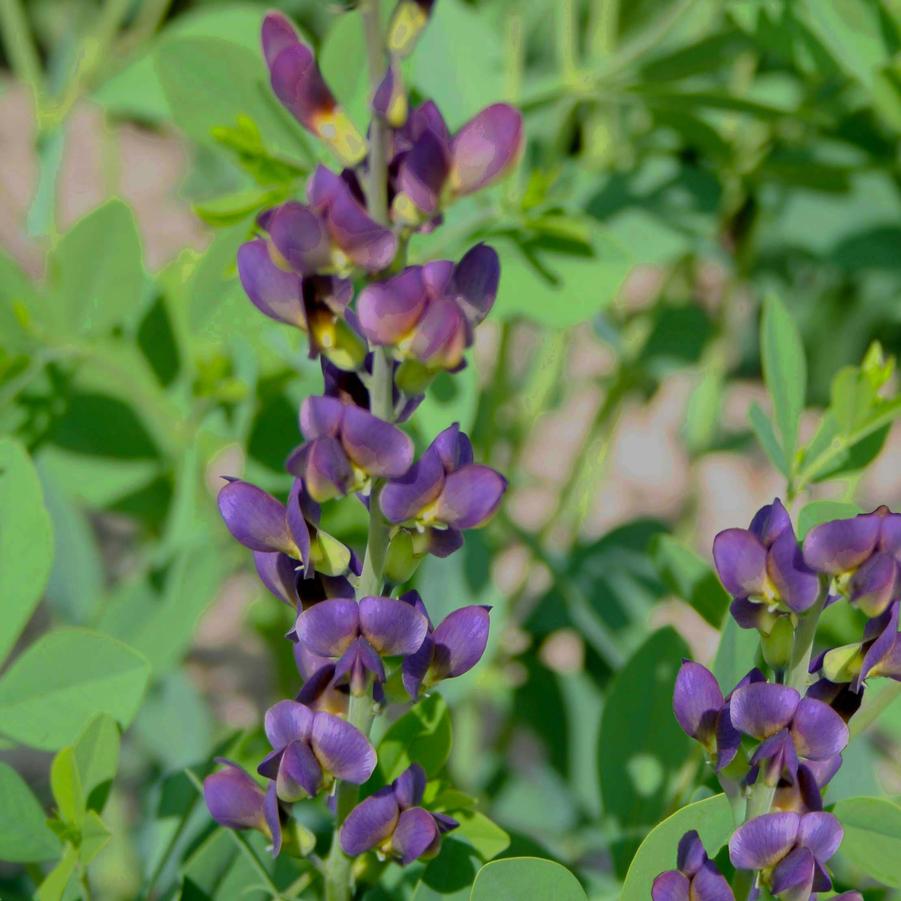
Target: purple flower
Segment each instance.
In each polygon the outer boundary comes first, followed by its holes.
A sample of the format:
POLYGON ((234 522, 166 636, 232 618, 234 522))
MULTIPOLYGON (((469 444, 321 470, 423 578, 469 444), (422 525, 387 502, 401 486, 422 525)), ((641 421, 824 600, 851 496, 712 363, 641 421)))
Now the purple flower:
POLYGON ((203 784, 204 799, 210 814, 217 823, 229 829, 256 829, 272 840, 274 854, 278 854, 282 840, 281 814, 274 785, 265 792, 240 766, 225 758, 216 758, 217 762, 226 768, 206 777, 203 784))
POLYGON ((308 397, 303 402, 300 412, 300 428, 307 441, 291 454, 286 464, 289 471, 305 480, 310 495, 320 502, 349 493, 368 489, 371 479, 403 476, 411 466, 414 450, 412 441, 398 428, 353 405, 348 405, 333 397, 308 397))
POLYGON ((892 513, 887 507, 881 506, 871 513, 819 525, 810 531, 804 542, 804 559, 810 567, 834 577, 836 588, 869 617, 879 617, 901 593, 901 573, 898 568, 901 555, 901 514, 892 513))
POLYGON ((447 556, 463 544, 461 530, 483 526, 496 511, 507 485, 505 478, 490 467, 472 462, 472 447, 468 438, 456 423, 439 434, 422 456, 403 477, 391 479, 380 494, 380 506, 389 523, 412 529, 417 553, 423 555, 430 552, 439 557, 447 556))
POLYGON ((228 529, 239 542, 253 551, 260 576, 269 590, 289 603, 294 603, 291 569, 302 571, 304 579, 311 579, 316 571, 328 576, 339 576, 346 572, 351 561, 350 551, 333 537, 318 528, 319 508, 309 497, 301 480, 295 480, 286 505, 256 486, 239 479, 229 479, 218 495, 219 510, 228 529))
POLYGON ((733 693, 730 703, 730 714, 733 726, 739 731, 761 741, 751 759, 752 767, 762 767, 763 778, 769 785, 776 785, 783 776, 792 783, 797 777, 800 758, 817 761, 834 757, 847 745, 849 735, 847 726, 840 716, 825 703, 809 697, 802 698, 798 692, 789 686, 764 682, 758 682, 740 687, 733 693))
POLYGON ((474 667, 484 653, 488 641, 490 607, 478 605, 466 606, 450 613, 435 629, 418 592, 414 590, 406 593, 399 599, 409 604, 426 618, 428 625, 428 632, 418 650, 403 660, 403 684, 412 698, 417 699, 423 689, 427 690, 442 680, 462 675, 474 667))
POLYGON ((397 172, 391 212, 394 220, 416 226, 437 216, 447 200, 475 192, 502 177, 516 161, 523 144, 522 117, 518 110, 506 104, 494 104, 484 109, 452 136, 436 106, 429 101, 413 110, 404 128, 395 135, 395 152, 391 167, 397 172))
POLYGON ((472 247, 456 266, 448 261, 434 261, 421 266, 409 267, 393 278, 368 285, 361 293, 357 305, 361 328, 372 344, 392 347, 397 359, 419 362, 420 367, 412 367, 409 362, 398 372, 398 382, 409 394, 418 393, 431 375, 440 370, 456 370, 462 364, 464 350, 472 344, 474 327, 485 318, 494 302, 499 282, 499 262, 495 250, 483 244, 472 247))
POLYGON ((274 780, 278 797, 290 803, 316 794, 336 778, 359 785, 365 782, 373 772, 377 761, 376 754, 365 735, 344 719, 325 712, 316 712, 296 701, 286 700, 277 703, 266 712, 264 723, 265 732, 273 750, 259 765, 258 772, 267 778, 274 780))
POLYGON ((365 157, 367 150, 366 144, 351 121, 340 107, 323 79, 312 50, 300 41, 294 28, 285 16, 277 12, 270 12, 263 21, 262 30, 263 53, 269 69, 272 89, 283 105, 302 125, 328 145, 345 165, 355 165, 365 157))
POLYGON ((413 764, 393 782, 371 795, 354 808, 341 826, 339 837, 342 849, 350 856, 357 856, 375 848, 384 855, 396 859, 405 866, 417 859, 429 859, 439 852, 441 834, 456 828, 458 823, 446 815, 430 812, 421 807, 426 781, 425 771, 417 764, 413 764))
POLYGON ((737 869, 761 871, 762 880, 776 897, 792 901, 808 901, 811 892, 828 891, 831 887, 831 880, 824 866, 841 844, 843 831, 839 821, 831 813, 813 812, 802 815, 792 812, 773 812, 753 819, 738 828, 729 841, 730 860, 737 869))
POLYGON ((708 856, 698 833, 693 830, 684 835, 679 843, 677 855, 677 869, 665 872, 656 877, 652 886, 652 901, 734 901, 734 895, 728 883, 708 856))
POLYGON ((400 69, 396 62, 392 61, 373 96, 371 105, 373 112, 393 128, 401 128, 406 122, 409 110, 407 96, 403 83, 400 69))
POLYGON ((388 27, 387 36, 387 45, 391 54, 400 57, 405 57, 411 52, 422 31, 427 24, 433 8, 435 0, 400 0, 393 11, 388 27))
POLYGON ((336 661, 333 679, 336 685, 349 683, 353 694, 363 694, 372 678, 379 685, 387 678, 381 658, 414 654, 422 645, 429 627, 427 618, 412 605, 391 597, 364 597, 358 604, 352 597, 326 600, 302 612, 295 623, 294 634, 298 642, 314 655, 336 661))
POLYGON ((809 760, 799 764, 796 776, 791 780, 782 777, 778 783, 772 804, 773 809, 802 813, 823 810, 822 792, 840 768, 842 763, 841 753, 831 757, 816 761, 809 760))
POLYGON ((335 661, 327 657, 322 657, 313 653, 300 643, 293 644, 295 662, 299 673, 303 680, 302 688, 296 697, 297 701, 317 711, 322 711, 346 717, 349 704, 349 688, 348 684, 340 685, 335 684, 335 661))
POLYGON ((802 614, 815 603, 819 589, 819 578, 805 563, 787 513, 780 500, 776 499, 773 504, 763 508, 756 514, 747 530, 734 528, 719 533, 714 540, 713 552, 715 564, 722 583, 735 600, 732 612, 741 627, 755 627, 769 633, 774 623, 773 614, 784 613, 802 614))

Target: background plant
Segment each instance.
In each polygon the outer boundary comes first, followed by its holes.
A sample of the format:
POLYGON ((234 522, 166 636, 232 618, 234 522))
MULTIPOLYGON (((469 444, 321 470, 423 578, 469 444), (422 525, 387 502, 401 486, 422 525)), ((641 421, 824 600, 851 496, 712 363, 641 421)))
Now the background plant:
MULTIPOLYGON (((824 500, 870 508, 898 492, 879 459, 895 408, 869 395, 883 364, 867 350, 875 337, 885 358, 897 345, 897 96, 890 78, 897 28, 890 5, 858 4, 441 4, 405 79, 414 92, 437 98, 453 127, 490 100, 506 100, 524 107, 528 149, 516 178, 461 206, 421 245, 422 256, 458 259, 475 240, 491 240, 505 274, 477 364, 455 382, 441 379, 420 415, 423 439, 454 418, 471 432, 480 457, 515 476, 505 514, 442 571, 423 565, 417 577, 424 597, 432 578, 468 602, 494 602, 491 665, 483 664, 478 693, 453 697, 456 783, 490 801, 486 811, 514 836, 506 854, 555 855, 585 879, 590 895, 616 895, 641 838, 660 816, 692 797, 689 744, 667 712, 684 640, 664 625, 688 616, 674 596, 719 628, 727 600, 704 564, 713 535, 779 495, 788 500, 784 481, 750 482, 761 473, 752 427, 775 465, 789 476, 804 535, 824 500), (756 328, 759 301, 772 290, 784 299, 764 319, 764 369, 780 411, 768 429, 745 389, 761 372, 756 328), (654 464, 639 471, 645 490, 624 496, 623 441, 654 445, 654 464), (630 700, 635 685, 650 684, 648 661, 673 661, 644 714, 630 700), (811 448, 806 405, 826 411, 837 440, 811 448), (670 431, 636 432, 637 411, 680 410, 670 431), (806 391, 796 352, 774 370, 773 346, 788 341, 806 349, 806 391), (666 494, 667 479, 648 477, 676 459, 680 490, 666 494), (636 720, 660 724, 660 732, 614 739, 636 720), (548 465, 569 440, 577 465, 548 465), (716 487, 724 460, 735 462, 727 491, 716 487), (535 439, 553 432, 560 440, 552 456, 535 439)), ((297 433, 293 415, 319 371, 248 306, 231 266, 256 211, 298 193, 319 152, 267 96, 256 36, 265 6, 24 4, 32 40, 11 29, 16 4, 3 4, 7 64, 56 112, 34 136, 41 169, 31 184, 25 243, 6 225, 2 266, 3 427, 34 460, 40 477, 14 479, 15 530, 29 539, 9 552, 31 590, 9 592, 21 602, 8 630, 32 620, 1 688, 29 724, 58 722, 66 696, 42 714, 9 679, 21 654, 47 650, 66 686, 83 658, 83 628, 124 642, 150 660, 150 688, 138 706, 146 664, 123 651, 130 704, 104 710, 125 726, 137 712, 104 814, 117 839, 90 864, 96 891, 132 897, 164 859, 157 882, 163 889, 188 883, 227 895, 261 877, 226 834, 207 833, 183 766, 203 771, 215 741, 228 736, 219 722, 246 725, 297 679, 290 660, 277 654, 285 624, 261 594, 229 652, 209 642, 209 619, 197 642, 196 622, 246 561, 220 526, 206 485, 246 451, 245 477, 274 492, 287 491, 280 469, 297 433), (75 225, 65 199, 67 145, 87 107, 104 125, 106 160, 119 159, 131 120, 158 134, 176 125, 194 148, 183 193, 217 229, 209 249, 191 249, 161 264, 136 197, 145 250, 127 205, 112 199, 75 225), (226 673, 257 672, 262 659, 277 660, 261 688, 235 678, 232 703, 211 713, 204 686, 226 673), (159 722, 182 724, 180 742, 162 741, 159 722), (50 520, 56 552, 45 592, 50 520)), ((330 85, 360 126, 368 97, 362 72, 343 61, 362 52, 355 16, 305 4, 286 5, 315 45, 330 85)), ((876 728, 854 737, 832 800, 895 793, 891 707, 876 728)), ((73 715, 57 736, 2 718, 10 741, 52 751, 75 742, 102 702, 73 715)), ((8 758, 52 811, 47 758, 13 751, 8 758)), ((26 892, 49 869, 12 867, 5 893, 26 892)), ((827 617, 823 642, 842 644, 855 638, 860 626, 827 617)), ((362 538, 362 523, 341 511, 328 528, 351 543, 362 538)), ((99 195, 127 192, 127 172, 112 164, 99 195)), ((710 634, 696 617, 675 630, 693 641, 710 634)), ((734 657, 739 634, 727 629, 721 662, 734 657)), ((674 864, 670 838, 655 872, 674 864)), ((774 408, 759 392, 754 398, 767 413, 774 408)))

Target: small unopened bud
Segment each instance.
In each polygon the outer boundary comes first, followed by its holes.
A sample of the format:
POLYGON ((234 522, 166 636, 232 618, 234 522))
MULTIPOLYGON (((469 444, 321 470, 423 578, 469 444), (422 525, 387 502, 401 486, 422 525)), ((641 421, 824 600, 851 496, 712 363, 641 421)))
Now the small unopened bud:
POLYGON ((775 621, 769 633, 761 635, 761 643, 764 659, 774 669, 784 669, 790 662, 793 644, 794 632, 790 617, 782 616, 775 621))
POLYGON ((423 393, 437 374, 418 361, 410 359, 404 361, 398 369, 396 376, 396 384, 400 390, 409 395, 414 395, 423 393))
POLYGON ((409 580, 415 572, 422 558, 421 554, 416 554, 413 538, 408 530, 400 529, 390 541, 385 561, 385 575, 388 580, 396 584, 400 584, 409 580))

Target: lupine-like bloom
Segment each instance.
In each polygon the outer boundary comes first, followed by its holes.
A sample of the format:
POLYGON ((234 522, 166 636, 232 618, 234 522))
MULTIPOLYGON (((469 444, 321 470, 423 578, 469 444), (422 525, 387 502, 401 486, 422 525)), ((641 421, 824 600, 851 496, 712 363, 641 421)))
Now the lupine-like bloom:
POLYGON ((206 777, 203 784, 204 800, 213 819, 226 828, 238 830, 254 829, 263 833, 272 841, 273 853, 277 855, 281 847, 282 839, 281 815, 274 785, 270 785, 269 790, 264 792, 251 776, 235 763, 225 758, 216 758, 216 762, 226 767, 206 777))
POLYGON ((372 478, 390 478, 404 475, 411 466, 414 450, 412 441, 397 427, 374 416, 367 411, 330 397, 308 397, 303 402, 300 412, 300 428, 307 441, 291 454, 286 464, 288 470, 303 479, 311 496, 321 502, 355 491, 366 491, 372 478))
POLYGON ((421 33, 427 24, 436 0, 400 0, 393 12, 389 23, 387 37, 387 46, 390 53, 402 57, 407 56, 412 50, 421 33))
POLYGON ((320 657, 336 660, 333 680, 337 685, 349 683, 353 694, 363 694, 372 679, 380 685, 386 678, 382 657, 405 656, 415 653, 425 640, 429 624, 425 616, 412 605, 391 597, 363 597, 358 604, 353 598, 327 600, 313 606, 299 615, 294 628, 294 636, 307 650, 320 657))
POLYGON ((395 858, 404 866, 418 859, 429 859, 438 853, 442 834, 457 827, 458 823, 451 817, 425 810, 421 805, 426 783, 425 771, 417 764, 413 764, 393 782, 365 799, 352 810, 340 829, 340 845, 347 855, 356 856, 374 849, 384 856, 395 858))
POLYGON ((719 533, 714 540, 713 552, 717 571, 724 586, 734 599, 732 612, 739 625, 769 633, 780 613, 802 614, 816 602, 819 588, 818 576, 805 563, 787 512, 778 498, 772 504, 763 508, 756 514, 747 530, 734 528, 719 533))
POLYGON ((395 136, 395 152, 391 167, 396 173, 392 212, 395 221, 415 226, 436 217, 448 200, 475 192, 502 177, 516 161, 522 147, 523 135, 521 113, 511 106, 498 103, 485 108, 452 136, 436 106, 429 101, 415 108, 404 126, 395 136))
POLYGON ((652 901, 734 901, 734 894, 715 864, 708 856, 699 836, 695 830, 685 834, 679 842, 677 856, 677 869, 661 873, 654 881, 652 888, 652 901))
POLYGON ((407 593, 400 598, 420 612, 427 619, 428 631, 419 649, 404 659, 402 672, 404 686, 412 698, 417 699, 422 690, 427 690, 442 680, 463 675, 478 663, 485 651, 489 632, 489 607, 478 605, 467 606, 451 612, 435 629, 418 592, 414 590, 407 593))
POLYGON ((350 551, 335 538, 318 528, 319 508, 309 497, 302 482, 295 479, 286 505, 256 486, 238 479, 232 479, 219 491, 218 502, 220 512, 231 534, 243 545, 253 551, 258 570, 263 581, 272 592, 290 603, 295 603, 292 596, 298 585, 289 573, 301 567, 304 579, 311 579, 316 572, 329 576, 341 576, 347 571, 351 561, 350 551))
POLYGON ((367 150, 366 144, 344 111, 340 108, 322 76, 312 50, 300 40, 293 26, 287 18, 278 12, 271 12, 265 17, 262 28, 263 53, 268 67, 273 91, 284 106, 302 125, 328 145, 345 165, 355 165, 365 157, 367 150))
POLYGON ((804 557, 809 566, 833 577, 836 588, 869 617, 877 617, 884 613, 891 602, 901 596, 901 575, 899 571, 899 558, 901 554, 901 514, 892 513, 887 507, 882 506, 871 513, 825 523, 813 528, 804 540, 804 557))
POLYGON ((826 704, 811 697, 802 698, 797 691, 789 686, 764 682, 758 682, 737 688, 730 701, 730 714, 733 726, 741 732, 761 741, 751 759, 752 767, 761 767, 763 779, 770 785, 776 785, 781 777, 793 782, 797 777, 800 758, 817 761, 832 758, 843 750, 849 739, 848 727, 839 715, 826 704))
POLYGON ((383 282, 370 283, 361 293, 357 305, 361 328, 372 344, 391 347, 396 358, 405 361, 398 373, 398 386, 408 394, 418 393, 439 370, 455 370, 461 366, 465 349, 472 344, 474 327, 483 320, 493 305, 497 292, 500 271, 497 253, 491 248, 479 243, 455 265, 449 261, 433 261, 421 266, 408 267, 400 274, 383 282))
POLYGON ((815 812, 802 815, 792 812, 774 812, 753 819, 738 828, 729 842, 730 859, 737 869, 761 871, 763 881, 775 896, 786 901, 808 901, 812 892, 827 891, 831 888, 831 880, 824 866, 841 844, 843 830, 837 819, 831 813, 815 812))
POLYGON ((277 796, 284 801, 291 802, 315 795, 337 778, 360 785, 370 777, 376 765, 376 755, 368 740, 356 727, 339 717, 325 712, 316 712, 298 702, 286 700, 277 703, 266 712, 264 723, 265 734, 274 750, 257 767, 260 774, 275 781, 277 796))
POLYGON ((380 494, 381 510, 390 523, 412 531, 415 555, 430 553, 440 557, 447 556, 463 544, 462 530, 484 525, 497 509, 507 485, 506 479, 491 467, 474 463, 471 443, 455 424, 439 434, 422 456, 403 477, 390 480, 380 494))

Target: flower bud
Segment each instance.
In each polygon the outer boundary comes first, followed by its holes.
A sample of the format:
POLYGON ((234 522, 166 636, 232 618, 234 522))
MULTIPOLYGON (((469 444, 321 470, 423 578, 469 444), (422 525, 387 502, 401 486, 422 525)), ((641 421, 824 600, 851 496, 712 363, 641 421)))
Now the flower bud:
POLYGON ((386 556, 384 569, 387 580, 396 584, 404 583, 412 577, 425 553, 416 554, 413 538, 408 530, 400 529, 390 541, 386 556))
POLYGON ((784 616, 776 619, 769 633, 761 633, 761 643, 764 659, 772 668, 778 670, 783 669, 790 663, 794 636, 794 630, 790 618, 784 616))

